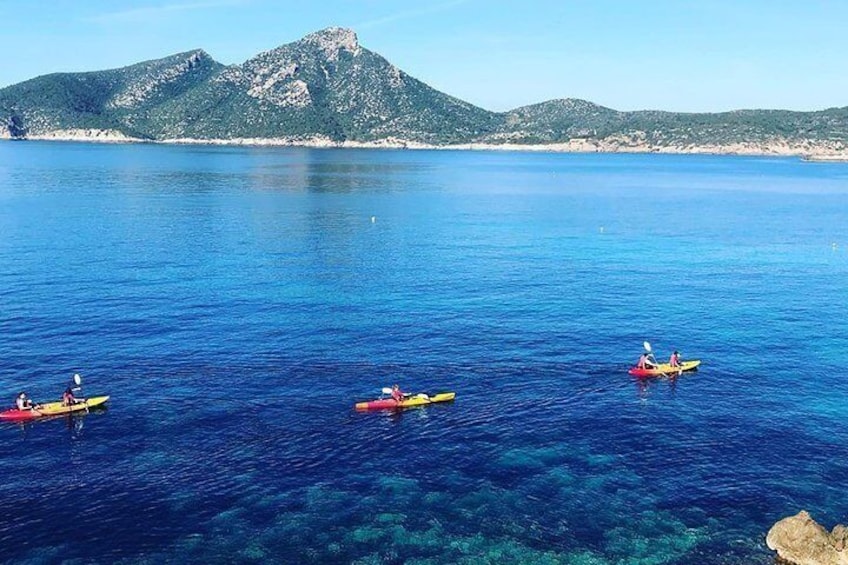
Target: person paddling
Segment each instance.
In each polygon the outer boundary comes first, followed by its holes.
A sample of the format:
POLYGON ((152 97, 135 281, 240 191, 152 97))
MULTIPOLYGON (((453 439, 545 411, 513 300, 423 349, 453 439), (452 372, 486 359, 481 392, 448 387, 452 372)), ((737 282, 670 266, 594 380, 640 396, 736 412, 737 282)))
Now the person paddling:
POLYGON ((33 404, 31 400, 27 395, 25 391, 22 391, 17 397, 15 403, 18 410, 22 411, 26 410, 30 410, 33 408, 33 404))
POLYGON ((678 351, 674 350, 669 359, 669 365, 674 368, 680 367, 680 355, 678 351))
POLYGON ((400 389, 398 384, 393 384, 391 396, 399 405, 404 399, 405 395, 400 389))
POLYGON ((637 368, 642 369, 651 369, 656 368, 656 364, 652 358, 652 354, 646 352, 641 354, 637 363, 637 368))
POLYGON ((75 398, 71 387, 67 387, 62 396, 62 406, 71 406, 77 402, 75 398))
POLYGON ((671 369, 676 369, 678 375, 682 374, 682 369, 680 355, 678 350, 674 350, 669 359, 669 365, 673 368, 671 369))

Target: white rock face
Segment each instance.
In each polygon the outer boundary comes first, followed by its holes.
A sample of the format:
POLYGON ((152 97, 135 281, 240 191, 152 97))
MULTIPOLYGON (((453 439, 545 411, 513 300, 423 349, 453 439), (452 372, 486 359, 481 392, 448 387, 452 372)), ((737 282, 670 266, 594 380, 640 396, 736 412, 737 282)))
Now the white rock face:
POLYGON ((202 52, 195 52, 191 56, 181 63, 150 75, 149 79, 131 87, 115 95, 108 105, 114 108, 131 108, 136 106, 148 99, 161 87, 176 80, 188 72, 200 62, 203 57, 202 52))
POLYGON ((312 103, 312 99, 307 84, 301 80, 295 80, 288 84, 283 92, 275 92, 273 96, 269 98, 269 101, 280 106, 305 107, 312 103))
POLYGON ((256 70, 256 74, 251 78, 251 85, 247 93, 254 98, 266 99, 272 93, 276 84, 280 83, 293 76, 297 70, 297 63, 290 63, 280 68, 274 66, 262 67, 256 70))
POLYGON ((221 72, 212 78, 212 81, 216 83, 224 83, 243 84, 248 80, 244 71, 239 65, 233 65, 226 68, 221 72))
MULTIPOLYGON (((293 45, 286 45, 261 53, 242 65, 229 67, 212 79, 216 82, 235 84, 244 89, 249 96, 275 106, 301 108, 308 106, 314 103, 309 84, 298 75, 303 54, 293 50, 293 45)), ((310 49, 315 49, 323 60, 329 63, 338 61, 342 52, 350 53, 354 58, 362 52, 356 35, 352 30, 336 27, 332 27, 310 34, 297 44, 306 44, 310 49)), ((396 68, 391 81, 398 87, 403 84, 402 73, 396 68)), ((329 69, 322 63, 320 67, 326 81, 330 79, 332 64, 329 69)), ((306 55, 306 60, 310 61, 310 56, 306 55)))
POLYGON ((251 79, 247 94, 252 97, 280 107, 304 107, 311 104, 312 100, 307 83, 298 79, 292 80, 298 69, 297 64, 293 62, 281 66, 271 62, 266 66, 255 67, 251 69, 254 73, 251 79))
POLYGON ((304 39, 305 42, 315 45, 329 61, 337 61, 341 51, 346 51, 357 57, 361 51, 356 34, 352 30, 338 27, 332 27, 307 35, 304 39))
POLYGON ((136 141, 136 139, 128 136, 116 130, 92 129, 80 129, 69 129, 53 130, 42 134, 34 135, 28 135, 27 139, 54 141, 85 141, 110 142, 123 142, 136 141))
POLYGON ((388 81, 391 88, 399 88, 403 85, 403 81, 402 74, 399 68, 393 65, 389 66, 388 81))

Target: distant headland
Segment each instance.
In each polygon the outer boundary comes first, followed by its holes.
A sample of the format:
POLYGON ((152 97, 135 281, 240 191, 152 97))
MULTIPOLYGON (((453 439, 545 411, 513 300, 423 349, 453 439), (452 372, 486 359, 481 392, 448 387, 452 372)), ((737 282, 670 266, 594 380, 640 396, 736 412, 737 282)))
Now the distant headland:
POLYGON ((352 29, 328 28, 260 54, 239 65, 223 66, 201 49, 116 69, 83 73, 53 73, 0 89, 0 139, 82 140, 87 141, 290 145, 320 147, 378 147, 523 150, 575 152, 640 152, 801 156, 811 160, 848 160, 848 107, 809 112, 773 110, 744 110, 716 113, 678 113, 658 111, 621 112, 578 99, 557 99, 504 112, 491 112, 443 93, 406 74, 378 54, 361 47, 352 29))

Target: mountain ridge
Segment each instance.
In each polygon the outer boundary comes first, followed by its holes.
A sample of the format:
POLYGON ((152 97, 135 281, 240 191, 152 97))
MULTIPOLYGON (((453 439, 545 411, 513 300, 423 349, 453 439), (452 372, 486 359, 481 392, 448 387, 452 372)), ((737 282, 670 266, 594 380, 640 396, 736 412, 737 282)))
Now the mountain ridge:
POLYGON ((566 97, 523 106, 506 112, 492 112, 439 91, 399 69, 382 56, 361 46, 354 30, 332 26, 258 54, 237 65, 222 65, 200 48, 115 69, 77 73, 51 73, 0 89, 0 137, 8 139, 85 139, 198 142, 418 146, 548 147, 568 151, 624 151, 837 154, 848 152, 848 107, 808 112, 777 110, 739 110, 711 113, 682 113, 653 110, 619 111, 584 100, 566 97))

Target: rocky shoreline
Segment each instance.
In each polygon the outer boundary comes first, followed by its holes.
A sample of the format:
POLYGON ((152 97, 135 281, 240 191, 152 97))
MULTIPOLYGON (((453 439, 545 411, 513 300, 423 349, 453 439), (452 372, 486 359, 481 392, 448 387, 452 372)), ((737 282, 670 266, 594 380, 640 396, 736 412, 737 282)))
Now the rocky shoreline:
POLYGON ((338 142, 326 137, 318 136, 307 138, 254 138, 208 139, 180 138, 161 140, 150 140, 131 137, 116 130, 70 129, 16 138, 0 134, 0 139, 110 143, 144 143, 241 146, 270 146, 281 147, 395 149, 495 151, 557 152, 564 153, 649 153, 797 157, 806 161, 823 162, 848 162, 848 149, 809 142, 796 143, 780 140, 764 144, 752 143, 738 143, 723 145, 685 145, 656 146, 647 143, 613 137, 602 139, 573 139, 563 143, 535 144, 509 143, 469 143, 438 145, 405 140, 392 137, 373 141, 349 141, 338 142))

